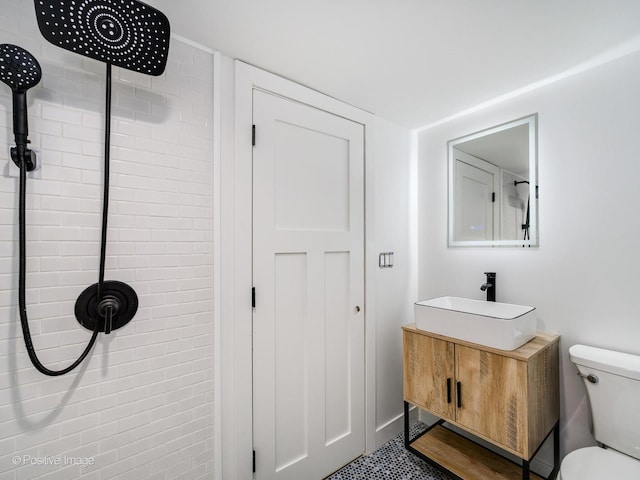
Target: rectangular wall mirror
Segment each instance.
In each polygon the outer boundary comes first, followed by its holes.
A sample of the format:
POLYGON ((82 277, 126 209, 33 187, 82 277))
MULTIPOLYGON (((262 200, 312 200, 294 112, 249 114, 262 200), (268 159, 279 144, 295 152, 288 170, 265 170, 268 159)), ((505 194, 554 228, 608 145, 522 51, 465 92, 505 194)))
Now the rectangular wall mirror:
POLYGON ((537 113, 529 116, 462 137, 448 142, 448 246, 538 246, 537 189, 537 113))

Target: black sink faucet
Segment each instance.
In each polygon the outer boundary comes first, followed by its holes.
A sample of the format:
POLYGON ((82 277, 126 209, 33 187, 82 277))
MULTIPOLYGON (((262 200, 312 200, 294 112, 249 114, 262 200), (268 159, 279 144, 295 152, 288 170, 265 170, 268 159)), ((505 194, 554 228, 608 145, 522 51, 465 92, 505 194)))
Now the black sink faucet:
POLYGON ((479 288, 483 291, 487 291, 487 301, 491 301, 496 302, 496 272, 485 272, 486 278, 487 276, 486 282, 479 288))

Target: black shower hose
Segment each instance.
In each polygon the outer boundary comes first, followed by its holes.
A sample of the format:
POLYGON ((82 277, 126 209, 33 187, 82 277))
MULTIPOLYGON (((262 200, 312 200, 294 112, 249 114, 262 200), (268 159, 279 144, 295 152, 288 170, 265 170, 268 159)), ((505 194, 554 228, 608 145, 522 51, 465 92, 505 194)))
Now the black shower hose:
MULTIPOLYGON (((47 376, 59 376, 70 372, 83 362, 95 344, 102 322, 96 321, 94 327, 92 336, 88 344, 78 359, 67 367, 61 370, 52 370, 44 366, 38 358, 33 344, 29 327, 26 306, 26 189, 27 167, 24 154, 19 154, 20 165, 19 198, 19 312, 24 341, 28 355, 32 363, 37 370, 47 376)), ((104 280, 109 196, 110 131, 111 103, 111 65, 107 63, 106 113, 105 136, 105 149, 103 199, 102 227, 99 274, 97 299, 101 298, 104 280)))
POLYGON ((26 176, 27 168, 23 157, 20 161, 19 224, 19 309, 21 325, 26 348, 29 358, 36 369, 42 373, 49 376, 58 376, 66 374, 76 368, 86 357, 94 345, 99 331, 99 322, 96 323, 90 342, 77 360, 67 367, 61 370, 52 370, 44 366, 38 358, 34 348, 29 327, 26 306, 26 176))

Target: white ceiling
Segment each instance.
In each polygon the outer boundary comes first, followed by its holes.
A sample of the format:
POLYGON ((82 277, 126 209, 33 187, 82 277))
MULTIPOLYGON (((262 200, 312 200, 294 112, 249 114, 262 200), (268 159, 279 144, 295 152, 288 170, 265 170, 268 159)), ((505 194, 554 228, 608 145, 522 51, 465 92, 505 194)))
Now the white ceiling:
POLYGON ((640 37, 640 1, 636 0, 181 0, 144 0, 168 15, 174 33, 226 54, 286 77, 395 122, 412 128, 428 124, 503 94, 567 70, 628 42, 637 42, 640 37))

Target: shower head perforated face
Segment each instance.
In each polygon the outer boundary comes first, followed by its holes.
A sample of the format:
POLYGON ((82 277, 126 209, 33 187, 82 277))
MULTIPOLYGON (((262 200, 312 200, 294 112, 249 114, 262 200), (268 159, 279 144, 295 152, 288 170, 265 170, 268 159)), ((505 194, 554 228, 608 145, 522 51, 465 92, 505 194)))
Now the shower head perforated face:
POLYGON ((0 47, 0 80, 11 88, 14 93, 22 93, 39 83, 42 76, 41 68, 37 60, 26 50, 18 46, 10 44, 2 44, 0 47))
POLYGON ((53 44, 70 51, 123 68, 155 76, 161 75, 165 69, 169 47, 170 25, 166 15, 154 8, 136 0, 35 0, 37 20, 42 35, 53 44))

